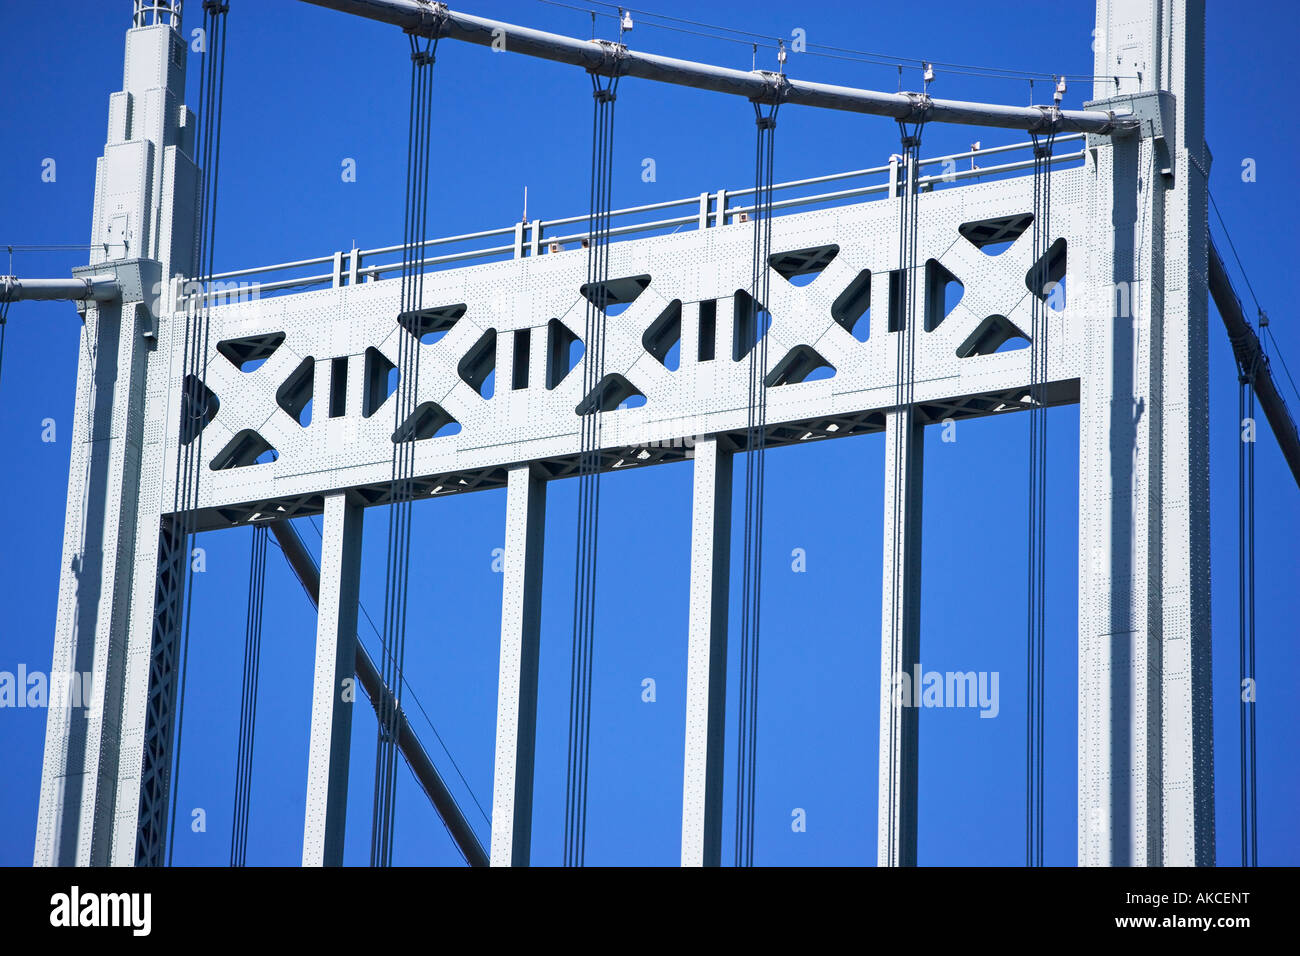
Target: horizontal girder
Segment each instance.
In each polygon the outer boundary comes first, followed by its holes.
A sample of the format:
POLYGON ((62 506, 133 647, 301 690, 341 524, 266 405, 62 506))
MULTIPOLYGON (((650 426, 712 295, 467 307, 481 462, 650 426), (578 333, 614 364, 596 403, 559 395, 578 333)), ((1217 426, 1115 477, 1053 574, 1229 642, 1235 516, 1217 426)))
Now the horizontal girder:
MULTIPOLYGON (((503 485, 506 467, 531 461, 557 478, 572 471, 580 450, 581 410, 601 404, 603 465, 610 469, 682 459, 698 436, 739 434, 747 425, 747 344, 753 337, 749 266, 753 224, 736 223, 617 243, 610 247, 610 274, 630 300, 607 320, 606 379, 590 396, 583 391, 584 252, 580 249, 426 274, 422 308, 399 320, 400 280, 343 283, 332 289, 232 302, 210 308, 212 352, 205 377, 216 411, 201 432, 206 468, 197 503, 206 527, 319 509, 319 495, 347 488, 380 502, 388 495, 394 434, 415 435, 415 485, 430 496, 503 485), (416 417, 398 427, 391 396, 401 336, 422 335, 416 417)), ((897 201, 883 200, 774 218, 767 382, 770 441, 777 444, 876 430, 896 398, 897 201), (815 263, 815 275, 789 263, 815 263)), ((917 267, 910 279, 926 325, 918 336, 914 399, 923 417, 956 418, 1015 410, 1027 402, 1028 349, 998 350, 1007 344, 1028 344, 1030 234, 1007 235, 1004 223, 1026 224, 1032 200, 1029 176, 926 193, 921 200, 917 267)), ((1048 295, 1052 401, 1073 401, 1078 391, 1082 302, 1095 293, 1069 259, 1068 249, 1086 246, 1085 167, 1054 172, 1053 275, 1069 284, 1070 296, 1048 295)), ((173 446, 163 459, 173 462, 182 385, 177 371, 158 393, 173 396, 167 415, 150 420, 150 438, 173 446)), ((174 348, 182 347, 180 313, 161 319, 174 348)))

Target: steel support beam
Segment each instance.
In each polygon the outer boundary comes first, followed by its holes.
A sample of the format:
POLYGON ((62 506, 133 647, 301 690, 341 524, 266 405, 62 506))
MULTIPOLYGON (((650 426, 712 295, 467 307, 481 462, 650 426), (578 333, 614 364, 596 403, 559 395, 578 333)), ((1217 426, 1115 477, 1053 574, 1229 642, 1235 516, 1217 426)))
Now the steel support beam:
POLYGON ((1209 250, 1209 288, 1228 333, 1239 368, 1254 370, 1254 389, 1283 455, 1299 487, 1300 485, 1300 435, 1274 380, 1268 358, 1263 352, 1258 336, 1244 315, 1239 300, 1216 247, 1211 242, 1209 250))
MULTIPOLYGON (((396 718, 399 729, 399 749, 463 855, 471 866, 487 866, 487 856, 469 824, 415 732, 400 704, 396 707, 396 718)), ((287 561, 314 605, 319 605, 320 577, 315 561, 295 530, 287 521, 279 521, 270 526, 287 561)), ((356 676, 377 714, 381 713, 393 694, 385 684, 378 669, 358 638, 356 645, 356 676)))
POLYGON ((569 37, 474 16, 410 0, 304 0, 309 3, 388 23, 422 35, 443 37, 578 66, 591 71, 659 81, 771 102, 779 89, 783 103, 890 117, 897 120, 939 122, 1044 132, 1052 129, 1109 135, 1130 132, 1135 125, 1118 112, 1006 106, 934 99, 922 94, 878 92, 792 79, 761 71, 748 72, 630 50, 617 45, 569 37))
POLYGON ((348 686, 354 675, 357 644, 356 631, 360 577, 363 507, 343 493, 326 497, 322 537, 321 583, 318 616, 303 850, 303 866, 342 866, 343 858, 353 698, 356 691, 348 686))
POLYGON ((110 274, 87 277, 43 279, 20 279, 14 276, 0 276, 0 302, 11 301, 84 301, 107 302, 117 300, 121 294, 116 274, 110 274))
POLYGON ((878 793, 878 866, 916 866, 917 838, 918 751, 919 709, 915 706, 920 690, 914 683, 919 662, 921 581, 922 487, 924 429, 913 407, 889 410, 886 414, 886 429, 881 657, 880 730, 878 793))
POLYGON ((543 561, 546 493, 546 480, 528 465, 512 468, 508 475, 497 721, 490 863, 494 866, 527 866, 530 862, 543 561))
POLYGON ((715 436, 695 442, 690 581, 681 865, 686 866, 718 866, 721 860, 723 776, 732 487, 734 454, 730 447, 720 447, 720 440, 715 436))

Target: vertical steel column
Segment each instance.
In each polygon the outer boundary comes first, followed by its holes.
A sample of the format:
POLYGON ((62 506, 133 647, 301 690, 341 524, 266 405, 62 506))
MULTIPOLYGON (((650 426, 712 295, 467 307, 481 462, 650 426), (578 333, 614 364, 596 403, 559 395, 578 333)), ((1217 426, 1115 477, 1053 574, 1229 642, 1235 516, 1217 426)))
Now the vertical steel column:
POLYGON ((1080 416, 1079 659, 1079 863, 1087 865, 1212 865, 1214 857, 1208 546, 1208 254, 1206 217, 1208 161, 1204 148, 1204 0, 1098 0, 1096 64, 1098 75, 1119 75, 1120 81, 1098 80, 1094 94, 1110 103, 1131 103, 1143 116, 1140 141, 1091 143, 1096 185, 1090 219, 1099 230, 1087 256, 1088 287, 1100 293, 1085 330, 1080 416))
MULTIPOLYGON (((135 861, 137 825, 146 818, 156 825, 159 787, 168 770, 156 763, 144 771, 144 750, 158 724, 145 708, 150 689, 155 590, 170 580, 158 567, 160 511, 169 498, 164 429, 179 418, 148 417, 145 408, 167 407, 167 354, 152 349, 162 287, 171 270, 193 273, 195 167, 191 159, 193 116, 182 106, 188 48, 175 23, 136 27, 127 31, 123 88, 109 97, 107 144, 97 169, 89 267, 79 272, 116 274, 123 302, 86 306, 73 422, 57 424, 72 447, 52 674, 70 683, 74 674, 90 674, 91 699, 85 708, 49 707, 34 860, 38 864, 129 864, 135 861)), ((153 756, 170 758, 169 745, 156 748, 153 756)), ((146 842, 160 853, 156 829, 146 842)))
POLYGON ((915 705, 920 688, 914 685, 915 666, 919 664, 922 512, 923 427, 912 408, 890 410, 886 414, 886 433, 881 663, 878 836, 878 866, 912 866, 916 865, 918 768, 918 709, 915 705), (899 527, 895 528, 895 515, 900 515, 899 527))
POLYGON ((733 462, 734 454, 730 448, 720 448, 717 437, 696 440, 693 451, 694 465, 688 644, 682 838, 682 866, 719 866, 721 850, 724 732, 726 704, 727 637, 733 462))
MULTIPOLYGON (((137 540, 137 508, 140 492, 146 349, 135 305, 88 305, 83 339, 97 344, 80 351, 75 419, 67 427, 72 448, 59 600, 51 675, 77 691, 48 709, 34 861, 36 865, 107 865, 111 860, 113 823, 119 812, 117 786, 120 762, 140 755, 122 750, 123 695, 128 663, 140 665, 147 675, 148 658, 127 662, 137 540)), ((121 808, 135 818, 140 793, 121 794, 121 808)), ((150 574, 143 600, 153 601, 154 579, 150 574)), ((146 546, 157 548, 156 517, 146 546)))
POLYGON ((354 675, 361 558, 363 508, 342 492, 326 496, 322 540, 320 586, 303 850, 303 866, 340 866, 343 860, 352 710, 357 691, 354 675))
POLYGON ((545 521, 546 480, 527 464, 513 468, 508 474, 497 726, 490 859, 492 866, 528 866, 530 855, 538 670, 540 646, 540 621, 545 521))

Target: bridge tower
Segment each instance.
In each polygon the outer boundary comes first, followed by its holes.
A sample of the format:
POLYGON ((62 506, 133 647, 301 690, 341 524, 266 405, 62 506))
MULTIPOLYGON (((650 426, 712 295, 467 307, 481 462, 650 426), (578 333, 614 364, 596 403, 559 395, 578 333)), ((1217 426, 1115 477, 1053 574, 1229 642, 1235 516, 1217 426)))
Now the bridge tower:
POLYGON ((77 274, 116 274, 123 293, 118 301, 85 305, 52 673, 92 672, 92 706, 85 712, 54 706, 49 708, 34 860, 39 865, 123 865, 157 861, 161 845, 170 734, 170 700, 166 700, 178 595, 168 584, 181 557, 164 521, 163 417, 149 412, 175 402, 165 374, 172 328, 159 322, 171 310, 172 292, 163 277, 195 272, 197 169, 193 158, 195 115, 183 105, 188 47, 181 32, 182 0, 135 0, 131 28, 127 31, 122 91, 110 95, 107 143, 97 165, 89 266, 77 274))
POLYGON ((1089 322, 1085 336, 1086 370, 1081 379, 1079 497, 1079 863, 1100 865, 1210 865, 1215 859, 1211 701, 1208 371, 1208 153, 1204 136, 1205 5, 1203 0, 1098 0, 1095 40, 1095 99, 1100 107, 1128 103, 1144 119, 1140 136, 1090 144, 1095 164, 1094 221, 1113 230, 1113 242, 1095 242, 1088 250, 1089 289, 1111 298, 1097 303, 1096 316, 1116 316, 1127 300, 1132 321, 1089 322))

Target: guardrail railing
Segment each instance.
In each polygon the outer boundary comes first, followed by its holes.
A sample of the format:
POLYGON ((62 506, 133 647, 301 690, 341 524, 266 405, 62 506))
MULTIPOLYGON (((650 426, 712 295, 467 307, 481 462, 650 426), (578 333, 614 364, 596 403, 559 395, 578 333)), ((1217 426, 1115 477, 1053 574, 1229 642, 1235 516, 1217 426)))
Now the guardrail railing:
MULTIPOLYGON (((399 275, 403 265, 401 244, 366 250, 355 248, 314 258, 229 271, 213 275, 203 298, 215 302, 322 287, 337 287, 399 275)), ((425 271, 468 264, 551 254, 586 246, 588 214, 546 220, 539 219, 494 229, 426 240, 418 245, 424 255, 416 264, 425 271)), ((619 240, 669 234, 688 228, 704 229, 748 221, 754 214, 753 186, 625 208, 611 212, 611 236, 619 240)), ((898 195, 900 157, 894 156, 884 165, 775 184, 773 209, 783 214, 855 203, 875 196, 890 197, 898 195), (827 185, 844 183, 846 187, 822 192, 827 185)), ((926 192, 970 181, 1005 178, 1033 168, 1032 142, 1021 142, 919 160, 919 189, 926 192), (1010 161, 980 166, 989 156, 1010 161), (1015 153, 1029 153, 1028 157, 1008 158, 1015 153)), ((1068 168, 1082 164, 1084 133, 1058 136, 1051 163, 1054 168, 1068 168)), ((201 291, 197 282, 185 282, 178 299, 178 309, 199 301, 201 291)))

